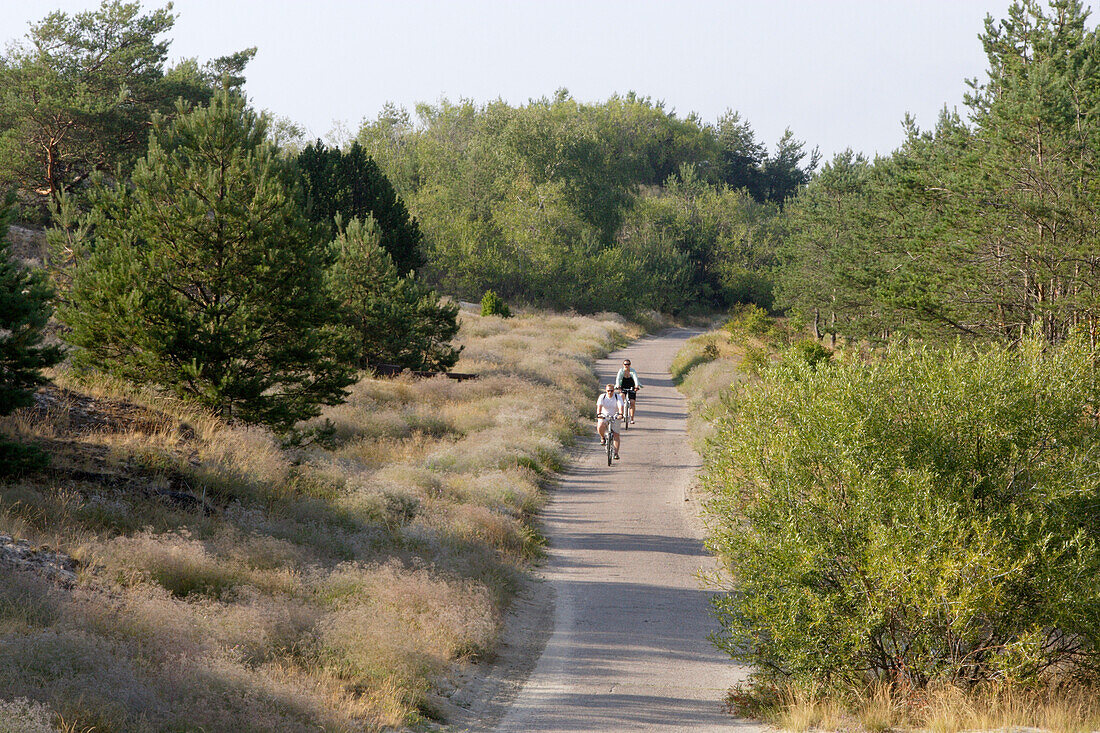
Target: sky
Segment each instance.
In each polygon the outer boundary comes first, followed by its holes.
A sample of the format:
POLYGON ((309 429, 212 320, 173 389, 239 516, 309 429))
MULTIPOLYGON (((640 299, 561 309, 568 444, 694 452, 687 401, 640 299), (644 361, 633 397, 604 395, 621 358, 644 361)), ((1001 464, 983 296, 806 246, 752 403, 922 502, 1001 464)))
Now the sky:
MULTIPOLYGON (((374 118, 388 100, 412 110, 417 103, 468 98, 482 103, 499 98, 516 105, 567 88, 578 101, 597 102, 630 91, 659 100, 682 117, 696 111, 704 121, 714 122, 728 109, 738 110, 765 144, 772 146, 788 127, 811 147, 818 146, 826 159, 848 147, 869 155, 889 153, 902 142, 902 117, 911 113, 923 129, 932 126, 943 107, 962 109, 966 78, 982 77, 987 64, 979 39, 986 15, 1005 17, 1009 0, 295 0, 176 0, 170 60, 194 56, 203 61, 255 45, 260 50, 247 70, 246 92, 254 105, 303 125, 313 137, 326 137, 338 124, 353 132, 364 118, 374 118)), ((0 0, 0 35, 9 40, 25 36, 30 23, 55 10, 77 12, 98 7, 98 0, 0 0)), ((166 4, 142 0, 146 10, 166 4)))

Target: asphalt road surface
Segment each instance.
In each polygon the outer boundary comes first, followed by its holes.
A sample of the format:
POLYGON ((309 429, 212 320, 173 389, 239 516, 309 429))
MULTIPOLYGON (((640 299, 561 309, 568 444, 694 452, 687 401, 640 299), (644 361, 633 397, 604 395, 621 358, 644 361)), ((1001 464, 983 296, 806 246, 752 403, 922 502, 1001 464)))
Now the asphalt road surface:
POLYGON ((714 567, 700 540, 700 526, 685 495, 700 466, 686 435, 686 405, 667 371, 672 358, 694 331, 675 329, 638 341, 597 365, 602 384, 612 381, 623 359, 630 358, 643 387, 639 395, 637 421, 622 437, 621 458, 610 469, 596 435, 584 440, 580 457, 563 477, 543 517, 550 546, 545 575, 554 595, 553 631, 536 666, 498 726, 496 731, 688 731, 757 729, 724 713, 721 702, 727 689, 747 673, 720 654, 706 638, 717 624, 709 612, 709 592, 701 588, 695 572, 714 567))

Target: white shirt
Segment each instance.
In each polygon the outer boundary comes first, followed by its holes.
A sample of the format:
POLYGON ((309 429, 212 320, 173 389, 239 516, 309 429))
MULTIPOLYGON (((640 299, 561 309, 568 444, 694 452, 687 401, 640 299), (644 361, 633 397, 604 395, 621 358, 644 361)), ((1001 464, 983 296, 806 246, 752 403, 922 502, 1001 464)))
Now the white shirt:
POLYGON ((614 416, 622 411, 621 401, 617 395, 608 396, 605 391, 597 398, 596 407, 597 414, 606 414, 610 416, 614 416))

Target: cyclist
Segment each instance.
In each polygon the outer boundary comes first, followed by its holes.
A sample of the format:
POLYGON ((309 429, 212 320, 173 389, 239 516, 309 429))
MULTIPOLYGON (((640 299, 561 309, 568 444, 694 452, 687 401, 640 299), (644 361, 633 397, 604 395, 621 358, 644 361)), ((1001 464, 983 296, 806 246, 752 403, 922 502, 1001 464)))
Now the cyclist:
POLYGON ((632 369, 630 359, 623 360, 623 367, 617 372, 615 387, 621 391, 624 401, 629 405, 629 416, 626 415, 626 410, 624 410, 624 418, 629 417, 630 424, 634 424, 635 420, 637 390, 641 388, 637 373, 632 369))
POLYGON ((608 438, 607 433, 610 427, 614 451, 614 458, 619 459, 620 436, 618 432, 613 429, 612 420, 622 416, 624 408, 622 400, 615 392, 615 384, 606 384, 604 393, 599 396, 596 403, 596 410, 598 419, 597 426, 597 431, 601 439, 601 445, 605 445, 608 438))

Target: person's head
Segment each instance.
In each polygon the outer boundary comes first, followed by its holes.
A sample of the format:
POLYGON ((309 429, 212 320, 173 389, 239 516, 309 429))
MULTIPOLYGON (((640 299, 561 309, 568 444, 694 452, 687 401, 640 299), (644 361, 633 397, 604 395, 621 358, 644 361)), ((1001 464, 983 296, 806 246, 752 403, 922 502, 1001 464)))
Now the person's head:
POLYGON ((630 360, 624 360, 623 363, 623 368, 629 370, 631 366, 631 364, 630 360))
POLYGON ((605 387, 605 394, 609 395, 609 396, 614 394, 614 390, 615 388, 614 384, 607 384, 605 387))

